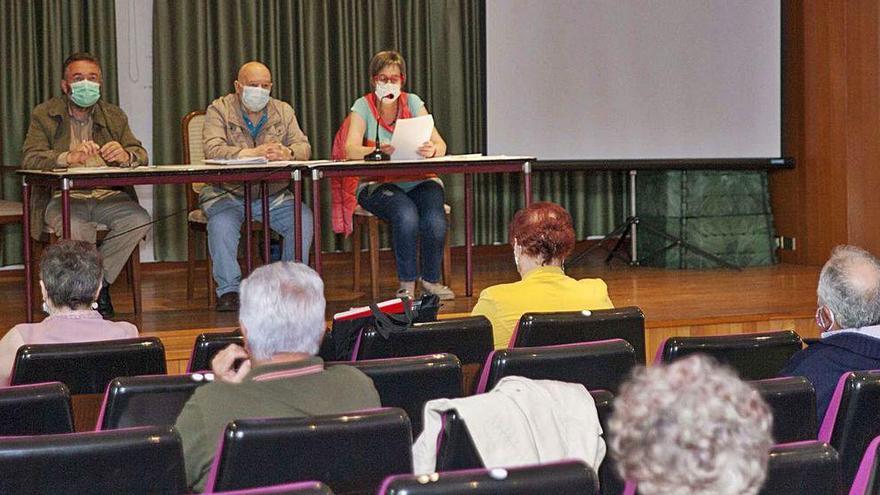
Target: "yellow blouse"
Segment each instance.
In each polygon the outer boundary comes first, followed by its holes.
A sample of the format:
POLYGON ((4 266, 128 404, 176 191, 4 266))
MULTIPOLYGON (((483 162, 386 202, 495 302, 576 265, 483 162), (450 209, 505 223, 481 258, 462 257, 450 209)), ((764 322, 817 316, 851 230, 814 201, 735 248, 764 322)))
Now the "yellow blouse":
POLYGON ((495 349, 507 348, 515 327, 522 315, 528 312, 547 312, 607 309, 614 308, 609 298, 605 282, 600 279, 589 279, 577 280, 565 275, 561 267, 551 266, 544 266, 532 270, 519 282, 495 285, 482 291, 478 301, 472 311, 472 315, 484 315, 491 321, 493 328, 495 349))

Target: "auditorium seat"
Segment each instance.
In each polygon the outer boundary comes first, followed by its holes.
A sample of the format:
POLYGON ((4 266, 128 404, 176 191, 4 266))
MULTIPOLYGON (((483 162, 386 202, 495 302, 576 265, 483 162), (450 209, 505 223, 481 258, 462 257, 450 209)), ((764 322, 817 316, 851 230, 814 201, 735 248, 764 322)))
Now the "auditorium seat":
POLYGON ((180 437, 173 429, 165 427, 148 427, 100 432, 12 437, 0 438, 0 493, 21 493, 38 494, 61 493, 123 493, 127 494, 148 493, 161 493, 176 494, 186 492, 186 482, 180 437))
POLYGON ((213 492, 213 495, 333 495, 333 491, 321 482, 305 481, 263 487, 221 492, 213 492))
POLYGON ((567 461, 533 466, 488 470, 483 469, 443 472, 430 475, 396 475, 385 479, 379 495, 485 495, 502 493, 508 495, 530 495, 538 493, 545 493, 557 495, 585 495, 598 494, 598 481, 593 470, 582 462, 567 461))
POLYGON ((433 322, 417 323, 411 328, 399 333, 392 333, 389 339, 385 339, 374 329, 370 328, 363 331, 356 341, 353 354, 355 360, 428 355, 439 353, 449 353, 455 355, 462 364, 464 391, 473 390, 480 367, 494 347, 491 322, 483 316, 440 320, 433 322))
POLYGON ((412 438, 409 419, 403 410, 395 408, 382 408, 343 414, 297 418, 245 419, 230 422, 224 433, 208 478, 206 491, 242 489, 305 480, 317 480, 326 484, 336 493, 374 493, 388 475, 412 472, 412 438))
MULTIPOLYGON (((835 495, 841 493, 839 456, 833 447, 824 442, 812 440, 785 444, 779 444, 772 447, 769 454, 766 479, 758 495, 799 495, 810 494, 835 495)), ((637 485, 633 482, 628 482, 622 495, 638 495, 637 485)))
POLYGON ((775 443, 785 443, 806 440, 815 439, 817 434, 816 399, 815 389, 810 381, 803 377, 784 377, 753 381, 749 383, 756 388, 771 408, 773 413, 773 435, 775 443))
POLYGON ((619 386, 627 377, 636 363, 635 349, 627 342, 621 339, 567 344, 551 346, 503 349, 493 351, 487 358, 475 393, 481 393, 492 389, 501 378, 513 375, 536 379, 556 380, 581 384, 589 390, 604 389, 616 393, 619 386))
POLYGON ((644 315, 638 307, 623 307, 603 310, 544 313, 527 313, 522 316, 510 340, 510 347, 532 347, 615 339, 622 339, 630 343, 635 351, 637 362, 642 364, 646 363, 645 352, 644 315))
POLYGON ((417 436, 422 430, 422 412, 427 401, 440 398, 454 398, 462 396, 462 369, 458 358, 450 354, 436 354, 434 355, 383 359, 327 364, 329 366, 336 364, 348 364, 359 369, 372 379, 380 397, 382 406, 387 407, 397 407, 403 409, 410 418, 413 435, 417 436))
MULTIPOLYGON (((442 426, 437 441, 436 471, 449 471, 484 468, 485 466, 475 446, 465 423, 454 408, 441 415, 442 426)), ((599 468, 598 477, 600 484, 600 493, 604 495, 619 495, 624 487, 624 481, 616 474, 616 464, 608 453, 599 468)), ((612 412, 613 394, 605 390, 590 391, 595 403, 600 423, 604 432, 608 431, 607 424, 612 412)), ((605 439, 607 447, 607 435, 602 435, 605 439)))
POLYGON ((875 437, 880 436, 880 371, 859 371, 846 373, 841 376, 819 431, 818 439, 831 444, 840 455, 843 486, 850 486, 854 478, 861 459, 868 445, 875 437))
POLYGON ((33 344, 20 347, 17 352, 10 384, 15 385, 59 381, 65 384, 72 395, 81 394, 102 394, 113 377, 166 374, 166 364, 163 344, 157 337, 141 338, 62 344, 33 344))
POLYGON ((878 466, 878 449, 880 449, 880 436, 873 439, 865 451, 861 461, 855 478, 849 493, 851 495, 880 495, 880 466, 878 466))
POLYGON ((0 388, 0 436, 14 436, 67 433, 73 432, 73 421, 70 397, 67 387, 59 382, 44 383, 4 387, 0 388))
POLYGON ((812 493, 817 494, 837 494, 841 492, 840 473, 840 460, 836 450, 827 443, 814 440, 775 445, 770 452, 767 476, 759 495, 800 495, 812 493))
POLYGON ((187 368, 187 373, 210 370, 211 368, 211 361, 216 354, 230 344, 236 344, 240 346, 244 346, 244 338, 239 329, 229 332, 203 333, 197 336, 187 368))
POLYGON ((178 375, 159 375, 115 378, 108 386, 97 423, 97 429, 102 430, 146 426, 172 426, 186 403, 198 387, 214 379, 212 374, 205 375, 197 373, 178 375))
POLYGON ((777 377, 792 355, 802 349, 802 341, 798 334, 789 330, 785 331, 731 335, 688 337, 684 336, 671 337, 665 340, 658 350, 656 362, 668 363, 696 353, 706 354, 735 369, 743 380, 757 380, 777 377))

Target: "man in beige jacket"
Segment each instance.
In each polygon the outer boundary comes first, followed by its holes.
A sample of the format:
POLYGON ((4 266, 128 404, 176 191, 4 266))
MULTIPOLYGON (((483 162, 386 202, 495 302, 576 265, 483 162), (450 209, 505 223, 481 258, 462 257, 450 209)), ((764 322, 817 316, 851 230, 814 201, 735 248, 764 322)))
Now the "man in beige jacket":
MULTIPOLYGON (((311 148, 307 137, 300 128, 293 108, 287 103, 271 97, 272 77, 268 68, 260 62, 248 62, 241 67, 234 83, 234 92, 213 101, 206 111, 204 131, 204 156, 209 159, 227 159, 249 157, 264 157, 271 161, 288 160, 308 160, 311 155, 311 148)), ((241 228, 244 218, 243 187, 239 184, 225 183, 206 186, 200 191, 200 204, 208 218, 208 241, 218 299, 216 310, 221 311, 237 311, 239 304, 238 292, 241 276, 237 255, 241 228)), ((295 237, 294 199, 286 181, 275 181, 268 184, 270 228, 284 237, 282 261, 293 261, 295 237)), ((304 203, 302 209, 303 256, 306 263, 313 233, 312 212, 304 203)), ((263 220, 262 206, 258 186, 253 186, 251 193, 254 219, 263 220)))
MULTIPOLYGON (((33 110, 23 148, 23 169, 43 169, 108 166, 133 167, 148 164, 148 154, 133 133, 123 110, 101 98, 103 73, 98 60, 89 53, 79 52, 68 56, 63 65, 62 94, 40 104, 33 110)), ((98 299, 98 309, 104 317, 112 317, 114 312, 108 288, 115 280, 131 254, 150 229, 150 216, 138 203, 134 187, 122 188, 75 189, 70 194, 71 238, 95 243, 98 223, 109 228, 100 246, 103 263, 104 280, 98 299)), ((62 231, 60 191, 51 192, 37 187, 31 198, 31 231, 36 239, 43 232, 44 222, 58 234, 62 231)))

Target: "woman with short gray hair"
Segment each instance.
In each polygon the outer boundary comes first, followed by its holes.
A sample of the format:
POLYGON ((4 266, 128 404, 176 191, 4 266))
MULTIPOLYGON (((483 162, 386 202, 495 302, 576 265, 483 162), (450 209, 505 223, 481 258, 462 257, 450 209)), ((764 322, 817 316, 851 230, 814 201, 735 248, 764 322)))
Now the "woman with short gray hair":
POLYGON ((0 386, 8 385, 15 357, 19 347, 30 344, 67 343, 133 338, 138 336, 138 329, 129 322, 114 322, 105 320, 97 310, 97 299, 103 278, 102 260, 100 254, 93 244, 83 241, 63 240, 46 248, 40 262, 40 286, 43 299, 43 309, 48 315, 42 322, 33 324, 24 323, 14 326, 0 341, 0 386))
POLYGON ((739 378, 731 369, 720 366, 707 356, 695 355, 668 365, 659 365, 637 371, 623 387, 614 404, 615 411, 609 423, 611 452, 624 479, 638 483, 638 492, 643 495, 745 495, 757 493, 765 480, 769 450, 773 443, 771 411, 758 392, 739 378))

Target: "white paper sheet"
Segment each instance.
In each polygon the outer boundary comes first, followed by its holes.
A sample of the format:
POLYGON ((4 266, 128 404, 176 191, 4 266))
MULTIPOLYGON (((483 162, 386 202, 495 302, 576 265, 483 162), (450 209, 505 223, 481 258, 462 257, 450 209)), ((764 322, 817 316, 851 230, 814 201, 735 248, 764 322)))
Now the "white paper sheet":
POLYGON ((267 158, 263 156, 259 156, 255 157, 249 157, 229 159, 206 159, 202 162, 206 164, 227 165, 234 165, 257 164, 265 164, 269 162, 267 158))
POLYGON ((434 125, 433 117, 430 115, 397 120, 392 138, 391 143, 395 150, 391 157, 392 160, 410 160, 424 158, 416 152, 422 144, 430 139, 434 125))

